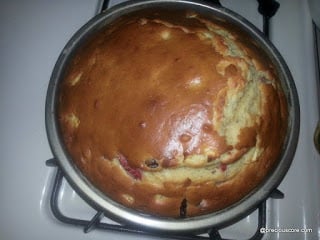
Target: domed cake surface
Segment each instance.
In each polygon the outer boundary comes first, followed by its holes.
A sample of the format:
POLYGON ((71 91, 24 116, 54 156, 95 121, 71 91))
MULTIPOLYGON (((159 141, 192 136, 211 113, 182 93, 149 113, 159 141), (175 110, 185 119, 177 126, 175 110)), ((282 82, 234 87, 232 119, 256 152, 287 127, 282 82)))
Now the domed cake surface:
POLYGON ((187 13, 182 21, 158 16, 135 17, 101 30, 87 41, 75 54, 69 65, 59 89, 58 112, 58 120, 61 134, 67 150, 74 163, 89 181, 108 197, 132 209, 157 216, 174 217, 190 217, 214 212, 235 204, 261 183, 279 159, 287 128, 287 104, 274 68, 253 43, 247 42, 235 31, 219 22, 208 21, 194 13, 187 13))

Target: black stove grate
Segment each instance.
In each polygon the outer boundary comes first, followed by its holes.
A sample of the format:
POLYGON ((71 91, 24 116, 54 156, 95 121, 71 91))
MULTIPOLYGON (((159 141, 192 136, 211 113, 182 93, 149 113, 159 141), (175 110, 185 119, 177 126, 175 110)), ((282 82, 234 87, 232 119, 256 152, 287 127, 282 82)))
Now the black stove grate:
MULTIPOLYGON (((206 235, 202 234, 203 235, 190 234, 186 235, 180 234, 169 234, 137 229, 138 228, 127 225, 115 224, 100 222, 104 217, 108 217, 102 210, 96 209, 96 214, 90 219, 85 220, 66 216, 61 210, 58 203, 60 194, 62 190, 62 182, 65 177, 64 176, 63 172, 59 166, 57 160, 53 158, 46 161, 46 166, 56 167, 57 169, 51 194, 50 199, 50 207, 52 212, 56 219, 64 223, 73 225, 78 226, 83 228, 84 233, 88 233, 95 229, 114 231, 122 233, 137 234, 141 235, 148 236, 160 237, 166 239, 193 240, 233 240, 229 239, 222 238, 219 231, 223 229, 212 228, 208 231, 206 235)), ((260 228, 266 228, 266 201, 263 201, 258 207, 258 222, 257 229, 253 236, 247 240, 260 240, 263 238, 264 234, 260 232, 260 228)), ((285 195, 277 189, 271 193, 270 198, 278 199, 282 199, 285 195)))

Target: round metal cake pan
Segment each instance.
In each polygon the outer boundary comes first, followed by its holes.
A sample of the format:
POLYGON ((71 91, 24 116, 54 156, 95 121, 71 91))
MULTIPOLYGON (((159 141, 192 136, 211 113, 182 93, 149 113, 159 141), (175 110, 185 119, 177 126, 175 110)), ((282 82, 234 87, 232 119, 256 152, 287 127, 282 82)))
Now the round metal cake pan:
POLYGON ((145 229, 153 231, 163 231, 171 233, 203 232, 212 227, 222 227, 241 219, 252 211, 263 201, 267 198, 274 189, 278 187, 288 170, 293 159, 298 139, 300 123, 300 116, 298 96, 294 82, 286 63, 273 45, 258 29, 245 19, 237 14, 223 7, 198 1, 174 0, 145 0, 143 1, 129 1, 118 5, 96 16, 75 33, 66 45, 59 57, 54 68, 49 84, 47 94, 45 116, 48 139, 53 153, 64 173, 68 181, 79 194, 90 204, 94 207, 105 212, 106 216, 122 223, 136 226, 140 229, 145 229), (191 10, 209 19, 218 19, 229 23, 244 32, 254 44, 258 46, 268 57, 274 65, 284 91, 288 105, 289 118, 287 133, 282 153, 277 164, 273 170, 262 183, 243 199, 235 204, 217 212, 201 216, 179 219, 158 217, 145 214, 123 206, 115 202, 102 193, 87 180, 73 163, 66 150, 59 131, 57 116, 57 100, 59 92, 59 85, 62 79, 67 65, 76 50, 85 42, 87 38, 107 25, 136 12, 147 13, 156 9, 160 11, 191 10))

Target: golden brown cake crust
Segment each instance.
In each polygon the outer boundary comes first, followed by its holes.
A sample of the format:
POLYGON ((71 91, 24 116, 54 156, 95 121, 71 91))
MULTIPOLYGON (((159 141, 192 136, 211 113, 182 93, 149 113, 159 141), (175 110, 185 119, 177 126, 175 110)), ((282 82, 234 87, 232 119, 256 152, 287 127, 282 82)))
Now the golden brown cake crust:
POLYGON ((270 171, 279 157, 286 132, 287 120, 286 102, 271 64, 252 48, 249 43, 241 42, 239 36, 219 25, 200 18, 195 14, 187 13, 184 26, 161 18, 136 18, 111 29, 107 29, 99 33, 77 52, 68 69, 64 80, 61 84, 58 107, 59 122, 64 142, 74 162, 84 175, 99 189, 111 198, 131 208, 148 213, 162 216, 179 217, 193 216, 208 213, 222 209, 238 201, 255 188, 270 171))

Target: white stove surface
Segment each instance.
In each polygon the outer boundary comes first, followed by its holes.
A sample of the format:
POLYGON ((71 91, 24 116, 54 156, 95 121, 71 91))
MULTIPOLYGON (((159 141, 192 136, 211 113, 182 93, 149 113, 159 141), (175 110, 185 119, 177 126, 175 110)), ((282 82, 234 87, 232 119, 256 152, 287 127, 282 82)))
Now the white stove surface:
MULTIPOLYGON (((0 1, 0 131, 0 239, 7 240, 26 239, 76 239, 81 240, 98 239, 151 239, 149 237, 97 230, 84 234, 81 228, 64 224, 55 219, 49 207, 49 199, 56 170, 45 165, 45 160, 53 157, 47 140, 44 117, 46 92, 51 73, 59 54, 70 37, 97 12, 101 3, 97 0, 61 0, 57 1, 43 0, 16 1, 0 1)), ((298 148, 291 168, 279 188, 285 195, 284 200, 267 200, 267 227, 271 229, 312 229, 307 233, 267 233, 264 239, 298 240, 307 239, 320 239, 320 156, 316 151, 313 144, 313 133, 319 118, 318 94, 315 71, 312 23, 307 1, 297 0, 279 0, 281 7, 271 22, 271 39, 284 57, 295 80, 300 100, 301 114, 301 127, 298 148)), ((62 192, 59 199, 63 213, 82 218, 93 216, 94 212, 75 193, 64 180, 62 192)), ((257 11, 257 1, 249 0, 236 1, 222 0, 222 4, 242 15, 261 29, 262 17, 257 11)), ((239 223, 222 231, 222 236, 236 239, 249 237, 254 233, 257 211, 239 223)), ((112 5, 124 0, 110 0, 112 5)))

